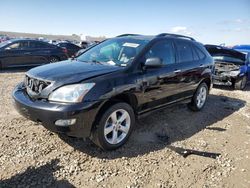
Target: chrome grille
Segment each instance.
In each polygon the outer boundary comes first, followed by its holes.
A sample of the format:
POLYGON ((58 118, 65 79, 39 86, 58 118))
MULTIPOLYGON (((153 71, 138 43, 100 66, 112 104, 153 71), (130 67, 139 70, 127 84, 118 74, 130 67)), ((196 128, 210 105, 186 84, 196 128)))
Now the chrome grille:
POLYGON ((42 91, 44 89, 52 83, 50 82, 41 80, 34 78, 32 78, 26 75, 25 78, 25 85, 27 89, 27 92, 30 93, 40 94, 42 91))

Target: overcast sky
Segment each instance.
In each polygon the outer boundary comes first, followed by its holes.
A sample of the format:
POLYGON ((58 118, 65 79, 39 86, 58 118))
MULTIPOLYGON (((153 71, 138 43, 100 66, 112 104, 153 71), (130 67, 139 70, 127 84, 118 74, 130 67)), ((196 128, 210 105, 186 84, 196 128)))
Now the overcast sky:
POLYGON ((105 36, 110 37, 125 33, 156 34, 164 32, 169 32, 189 35, 204 43, 217 44, 226 43, 226 45, 243 44, 250 44, 250 0, 190 0, 186 1, 182 0, 95 0, 71 0, 67 1, 59 0, 1 0, 0 5, 1 9, 0 14, 1 19, 0 24, 0 31, 10 31, 36 33, 51 34, 81 34, 95 36, 105 36))

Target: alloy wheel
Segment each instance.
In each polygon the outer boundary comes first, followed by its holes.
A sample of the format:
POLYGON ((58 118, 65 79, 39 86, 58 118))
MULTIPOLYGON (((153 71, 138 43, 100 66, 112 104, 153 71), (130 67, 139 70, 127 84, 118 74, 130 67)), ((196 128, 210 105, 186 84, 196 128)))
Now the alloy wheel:
POLYGON ((205 103, 207 95, 207 89, 203 86, 201 87, 200 88, 198 92, 196 102, 197 102, 197 106, 198 108, 202 108, 205 103))
POLYGON ((108 118, 104 127, 104 135, 105 139, 108 143, 113 145, 118 144, 124 140, 129 132, 131 123, 131 119, 129 114, 126 110, 122 109, 117 109, 119 110, 114 111, 108 118))

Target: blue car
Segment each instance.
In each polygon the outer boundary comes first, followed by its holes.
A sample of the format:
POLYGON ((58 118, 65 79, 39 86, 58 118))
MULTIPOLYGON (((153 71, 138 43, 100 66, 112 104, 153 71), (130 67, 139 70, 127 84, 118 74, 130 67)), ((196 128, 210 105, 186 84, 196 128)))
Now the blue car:
POLYGON ((237 45, 233 47, 233 49, 246 54, 250 53, 250 45, 237 45))
POLYGON ((250 53, 245 52, 243 53, 235 50, 220 46, 212 45, 205 45, 205 46, 207 50, 213 58, 215 63, 214 76, 214 85, 224 85, 233 86, 235 89, 242 90, 245 88, 247 83, 250 79, 250 53))

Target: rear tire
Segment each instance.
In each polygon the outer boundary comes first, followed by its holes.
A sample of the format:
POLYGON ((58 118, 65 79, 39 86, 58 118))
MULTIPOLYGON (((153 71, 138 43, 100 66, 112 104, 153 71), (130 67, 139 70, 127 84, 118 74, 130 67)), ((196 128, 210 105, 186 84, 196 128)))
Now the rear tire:
POLYGON ((131 106, 126 103, 116 103, 105 111, 101 116, 100 119, 95 128, 92 132, 91 139, 96 145, 105 150, 112 150, 116 149, 120 147, 127 142, 128 139, 132 131, 135 124, 135 117, 134 112, 131 106))
POLYGON ((205 105, 207 99, 208 93, 208 88, 207 84, 203 82, 203 83, 200 84, 195 93, 193 96, 191 103, 188 104, 188 107, 193 111, 200 111, 205 105))
POLYGON ((237 91, 238 90, 244 90, 247 84, 247 76, 246 75, 244 76, 238 80, 236 82, 235 80, 234 87, 237 91))
POLYGON ((49 59, 49 63, 54 63, 60 61, 60 59, 59 58, 55 56, 51 56, 49 59))

